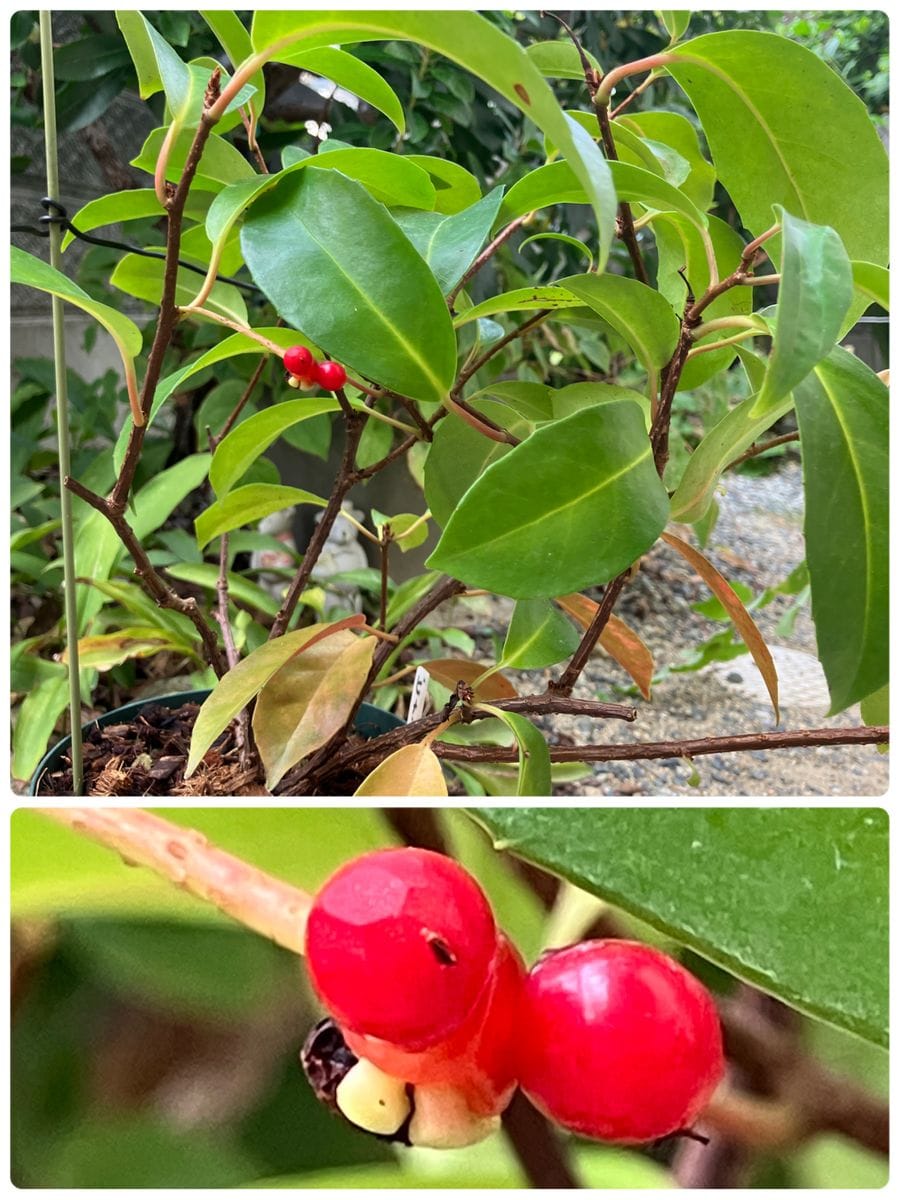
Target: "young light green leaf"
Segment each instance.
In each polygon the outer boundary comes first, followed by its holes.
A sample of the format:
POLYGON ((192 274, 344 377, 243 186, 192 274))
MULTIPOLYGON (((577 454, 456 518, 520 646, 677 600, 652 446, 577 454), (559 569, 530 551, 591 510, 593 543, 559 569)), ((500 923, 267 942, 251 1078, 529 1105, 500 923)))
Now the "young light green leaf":
POLYGON ((641 407, 623 399, 591 407, 542 427, 483 472, 460 501, 428 563, 477 587, 484 587, 515 598, 549 597, 607 581, 641 556, 655 541, 668 518, 668 498, 654 467, 641 407))
POLYGON ((489 84, 551 136, 567 158, 583 186, 596 215, 599 240, 598 267, 604 268, 615 232, 616 198, 607 162, 594 141, 562 112, 553 92, 520 45, 475 12, 444 12, 438 21, 431 12, 280 12, 259 10, 254 15, 252 34, 255 49, 283 62, 295 62, 295 56, 318 46, 372 40, 412 40, 452 59, 489 84))
POLYGON ((696 127, 688 118, 679 113, 659 111, 635 112, 630 111, 615 120, 615 126, 623 125, 655 143, 666 145, 688 162, 690 169, 688 176, 679 186, 700 210, 705 212, 712 206, 716 177, 715 169, 702 154, 696 127))
POLYGON ((778 203, 807 222, 834 228, 851 257, 886 265, 888 252, 888 158, 864 105, 832 67, 806 47, 773 33, 744 30, 729 30, 705 35, 675 48, 666 69, 683 89, 699 117, 720 179, 735 205, 746 228, 756 237, 772 225, 771 206, 778 203), (828 137, 831 144, 849 149, 837 155, 822 155, 821 129, 815 114, 828 113, 828 137))
POLYGON ((530 599, 516 601, 501 654, 499 664, 505 668, 522 669, 536 669, 556 664, 571 655, 579 644, 579 636, 572 625, 548 599, 530 599))
POLYGON ((454 321, 454 325, 457 329, 471 322, 497 313, 545 309, 568 308, 578 305, 578 300, 568 288, 554 285, 519 288, 491 297, 459 314, 454 321))
POLYGON ((133 10, 117 10, 116 15, 117 23, 126 43, 134 65, 138 81, 140 99, 145 100, 162 90, 163 86, 158 63, 153 44, 150 37, 148 24, 140 12, 133 10))
POLYGON ((289 325, 302 330, 341 363, 391 389, 423 401, 442 401, 453 381, 456 367, 456 343, 446 303, 431 272, 386 211, 358 184, 336 171, 296 171, 255 204, 245 219, 241 237, 246 261, 255 279, 289 325), (400 274, 405 281, 402 290, 393 283, 400 274))
POLYGON ((310 504, 322 507, 326 506, 326 500, 305 490, 274 484, 258 483, 245 485, 226 494, 222 499, 218 500, 197 517, 194 524, 198 545, 201 549, 215 537, 234 529, 256 522, 273 513, 298 504, 310 504))
POLYGON ((611 325, 629 344, 644 367, 649 371, 663 368, 672 356, 679 336, 679 323, 670 305, 660 293, 644 284, 625 276, 585 274, 567 277, 560 281, 560 286, 572 292, 579 301, 590 308, 611 325))
MULTIPOLYGON (((148 258, 137 254, 125 254, 119 261, 109 278, 110 284, 122 291, 154 305, 160 304, 164 284, 165 264, 162 260, 148 258)), ((246 325, 248 320, 246 304, 240 291, 231 284, 215 282, 205 303, 207 307, 232 321, 246 325)), ((183 268, 178 268, 176 281, 175 302, 186 306, 197 293, 202 277, 183 268)))
POLYGON ((782 224, 782 247, 781 278, 773 343, 762 388, 756 399, 752 414, 757 416, 770 412, 834 347, 853 296, 853 282, 851 265, 840 238, 833 229, 815 225, 796 218, 776 205, 782 224))
MULTIPOLYGON (((243 179, 257 178, 253 168, 236 147, 214 133, 209 135, 201 156, 195 178, 195 187, 216 193, 224 186, 243 179)), ((174 140, 166 162, 166 179, 176 183, 180 180, 193 136, 192 130, 182 129, 174 140)), ((167 129, 162 127, 152 130, 137 156, 130 161, 132 165, 153 175, 167 129)))
POLYGON ((777 672, 770 652, 758 628, 734 589, 705 556, 685 541, 672 534, 663 531, 661 538, 682 555, 708 586, 728 614, 738 633, 750 652, 763 678, 774 709, 776 723, 779 719, 778 686, 777 672))
POLYGON ((386 528, 389 532, 389 540, 404 553, 424 543, 428 536, 428 521, 420 515, 412 513, 404 513, 388 516, 372 507, 371 518, 379 537, 383 537, 386 528))
POLYGON ((727 971, 808 1014, 886 1046, 889 1007, 888 932, 889 831, 887 814, 877 808, 697 807, 563 808, 510 806, 476 809, 473 814, 500 843, 515 847, 515 853, 633 915, 727 971), (828 931, 827 953, 813 931, 828 931))
POLYGON ((447 788, 440 762, 428 744, 420 743, 402 747, 384 759, 366 778, 355 792, 354 796, 391 797, 403 797, 422 796, 435 797, 448 795, 447 788))
POLYGON ((366 619, 361 613, 337 622, 329 624, 315 624, 266 642, 239 662, 221 679, 201 707, 192 732, 190 751, 184 778, 190 777, 208 750, 234 717, 256 696, 274 674, 292 657, 335 633, 364 624, 366 619))
MULTIPOLYGON (((526 48, 527 55, 545 78, 584 80, 584 70, 578 48, 567 38, 533 43, 526 48)), ((602 76, 603 72, 597 59, 590 52, 585 51, 588 60, 593 68, 602 76)))
POLYGON ((266 788, 271 791, 291 768, 324 744, 347 723, 368 676, 376 639, 371 637, 359 638, 347 629, 329 637, 290 659, 266 682, 257 698, 253 716, 254 738, 266 771, 266 788))
POLYGON ((890 278, 888 269, 869 262, 855 261, 851 263, 855 300, 843 323, 838 341, 842 340, 856 323, 861 313, 873 303, 888 311, 890 307, 890 278))
POLYGON ((407 161, 422 168, 429 176, 435 189, 435 199, 434 212, 448 214, 460 212, 477 202, 481 197, 480 185, 474 175, 453 161, 432 156, 411 154, 404 156, 407 161))
POLYGON ((492 705, 481 703, 478 708, 490 713, 509 727, 513 733, 519 748, 519 771, 517 796, 548 796, 552 793, 550 756, 545 737, 528 719, 518 714, 507 712, 492 705))
POLYGON ((795 390, 803 463, 805 502, 804 530, 818 652, 828 681, 833 715, 867 696, 888 682, 888 597, 888 390, 872 371, 847 351, 837 346, 795 390))
POLYGON ((295 57, 293 63, 303 69, 321 75, 364 101, 373 108, 387 116, 401 135, 405 132, 405 120, 402 105, 396 93, 378 73, 366 63, 343 50, 332 47, 323 47, 295 57))
POLYGON ((481 248, 493 225, 503 194, 503 187, 497 187, 486 196, 467 209, 452 215, 445 215, 432 212, 415 212, 394 215, 398 224, 429 266, 444 294, 448 293, 459 281, 481 248))
POLYGON ((657 10, 656 14, 669 36, 671 45, 680 40, 689 26, 691 15, 690 11, 672 10, 657 10))
POLYGON ((860 709, 863 720, 867 725, 888 725, 890 718, 889 693, 889 684, 885 685, 861 700, 860 709))
MULTIPOLYGON (((149 217, 163 217, 164 211, 152 189, 134 189, 111 193, 88 202, 72 216, 72 224, 82 232, 89 232, 96 228, 121 222, 149 217)), ((64 252, 75 239, 75 234, 66 230, 60 248, 64 252)))
MULTIPOLYGON (((252 56, 253 49, 249 33, 233 11, 223 10, 200 10, 200 14, 219 41, 229 58, 233 69, 252 56)), ((263 70, 259 69, 250 78, 248 82, 255 91, 249 100, 249 106, 258 119, 262 112, 265 101, 265 80, 263 70)))
POLYGON ((253 462, 288 429, 303 421, 322 414, 339 410, 340 405, 333 395, 285 402, 266 408, 235 427, 216 448, 210 470, 210 482, 218 497, 224 496, 243 475, 253 462))

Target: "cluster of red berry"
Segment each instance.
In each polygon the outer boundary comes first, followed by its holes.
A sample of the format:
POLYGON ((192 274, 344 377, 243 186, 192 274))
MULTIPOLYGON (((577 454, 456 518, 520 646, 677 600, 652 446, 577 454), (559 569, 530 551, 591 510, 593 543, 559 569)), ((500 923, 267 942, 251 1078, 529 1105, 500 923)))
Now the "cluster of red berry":
POLYGON ((307 389, 318 385, 326 390, 335 391, 344 386, 347 380, 346 370, 340 364, 329 360, 318 362, 307 347, 298 345, 288 348, 282 358, 292 386, 307 389))
POLYGON ((309 915, 305 945, 312 984, 331 1016, 315 1027, 301 1054, 306 1072, 319 1097, 357 1125, 389 1140, 443 1147, 466 1145, 492 1132, 518 1084, 542 1112, 582 1136, 619 1142, 646 1142, 689 1128, 708 1102, 724 1071, 720 1026, 714 1003, 704 987, 674 960, 647 945, 625 940, 590 941, 546 953, 527 973, 516 949, 496 926, 488 901, 475 880, 450 858, 418 849, 391 849, 366 854, 342 867, 320 890, 309 915))

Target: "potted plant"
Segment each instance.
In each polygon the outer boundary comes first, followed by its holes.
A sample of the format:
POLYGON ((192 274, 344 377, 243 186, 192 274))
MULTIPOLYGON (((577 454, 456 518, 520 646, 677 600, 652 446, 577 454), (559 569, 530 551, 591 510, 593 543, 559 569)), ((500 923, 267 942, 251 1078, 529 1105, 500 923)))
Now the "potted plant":
POLYGON ((129 403, 107 492, 69 475, 64 487, 81 505, 75 542, 108 541, 107 565, 78 586, 83 608, 74 617, 83 650, 122 641, 121 630, 93 634, 90 623, 111 587, 147 622, 135 639, 157 637, 204 662, 214 678, 173 779, 215 793, 217 763, 236 760, 255 785, 296 794, 358 789, 361 795, 445 794, 448 777, 478 791, 485 764, 515 763, 518 794, 549 794, 554 765, 887 740, 887 385, 839 341, 873 301, 887 307, 887 158, 862 103, 831 68, 788 36, 737 28, 690 38, 687 14, 665 15, 660 51, 633 61, 600 63, 563 21, 558 36, 526 46, 477 12, 256 12, 249 30, 231 13, 204 14, 228 63, 186 62, 145 16, 128 10, 116 16, 146 96, 163 92, 166 116, 137 156, 154 186, 110 196, 71 225, 155 215, 166 222, 164 261, 129 252, 114 269, 112 284, 160 305, 140 379, 141 331, 36 258, 13 250, 13 279, 88 309, 120 347, 129 403), (861 701, 865 725, 619 746, 604 722, 635 719, 635 706, 573 695, 592 653, 612 654, 647 700, 655 665, 639 634, 613 611, 646 554, 661 540, 701 576, 760 669, 778 721, 777 669, 747 604, 702 551, 716 518, 716 489, 729 468, 788 440, 799 440, 804 465, 806 558, 794 590, 807 586, 834 715, 861 701), (362 46, 405 43, 458 65, 532 122, 544 139, 545 163, 485 193, 463 165, 438 157, 336 142, 283 147, 277 165, 266 143, 266 69, 275 62, 321 75, 381 110, 404 133, 403 105, 360 54, 362 46), (179 587, 179 564, 157 567, 143 544, 163 483, 133 486, 150 430, 193 374, 239 358, 257 363, 230 410, 166 485, 204 497, 193 526, 208 603, 179 587), (350 491, 405 461, 423 490, 417 506, 357 522, 379 566, 368 612, 316 612, 317 562, 350 491), (293 504, 322 514, 272 613, 242 600, 229 546, 249 526, 293 504), (444 602, 486 591, 515 602, 493 658, 421 654, 432 616, 444 602), (341 434, 342 458, 327 494, 277 482, 263 456, 281 436, 323 418, 341 434), (584 258, 576 270, 477 296, 490 265, 534 228, 584 258), (439 696, 436 711, 366 741, 353 735, 353 721, 365 697, 400 701, 415 661, 424 662, 439 696), (588 342, 616 347, 624 374, 556 386, 552 360, 517 361, 517 348, 540 331, 558 331, 555 363, 588 342), (705 431, 688 456, 670 437, 685 394, 718 376, 746 379, 747 396, 705 431), (577 713, 603 731, 583 745, 550 745, 534 717, 577 713), (391 561, 436 532, 424 572, 394 588, 391 561), (276 402, 239 421, 262 372, 273 362, 285 387, 276 402), (692 115, 642 105, 641 94, 656 81, 673 80, 692 115), (207 348, 166 374, 171 341, 197 327, 207 348), (551 224, 571 204, 588 211, 583 240, 551 224), (130 557, 141 590, 105 578, 122 552, 130 557), (817 123, 826 111, 835 155, 824 172, 817 123), (582 79, 579 106, 566 111, 554 88, 582 79), (516 672, 559 666, 537 693, 516 672), (794 411, 798 430, 774 435, 772 426, 794 411))

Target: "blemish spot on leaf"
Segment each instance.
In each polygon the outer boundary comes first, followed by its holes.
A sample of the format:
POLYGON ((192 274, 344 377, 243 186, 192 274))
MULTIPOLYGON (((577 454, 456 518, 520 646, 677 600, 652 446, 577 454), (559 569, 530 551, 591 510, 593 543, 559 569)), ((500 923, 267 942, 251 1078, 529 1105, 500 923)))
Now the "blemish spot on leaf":
POLYGON ((516 93, 524 103, 530 106, 531 102, 529 95, 523 85, 517 83, 513 86, 516 93))

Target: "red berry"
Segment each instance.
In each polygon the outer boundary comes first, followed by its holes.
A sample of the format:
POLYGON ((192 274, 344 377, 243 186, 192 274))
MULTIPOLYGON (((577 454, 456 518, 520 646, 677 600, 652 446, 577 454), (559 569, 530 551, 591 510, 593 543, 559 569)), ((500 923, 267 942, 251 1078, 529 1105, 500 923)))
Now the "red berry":
POLYGON ((345 1031, 380 1038, 404 1049, 421 1050, 446 1038, 466 1021, 490 981, 499 939, 489 904, 475 880, 450 858, 423 850, 408 848, 377 851, 361 856, 339 869, 325 884, 314 900, 307 924, 306 949, 311 979, 320 999, 345 1031))
POLYGON ((312 377, 316 368, 316 362, 308 347, 298 345, 289 348, 285 351, 283 360, 285 368, 290 374, 301 379, 312 377))
POLYGON ((546 1115, 583 1136, 619 1142, 645 1142, 688 1128, 705 1107, 724 1072, 720 1025, 712 998, 699 981, 667 955, 642 944, 623 940, 589 941, 544 955, 532 969, 526 982, 518 1026, 518 1071, 521 1087, 546 1115))
POLYGON ((322 388, 333 391, 343 387, 347 380, 346 370, 339 364, 332 361, 324 361, 316 365, 315 372, 315 378, 322 388))

